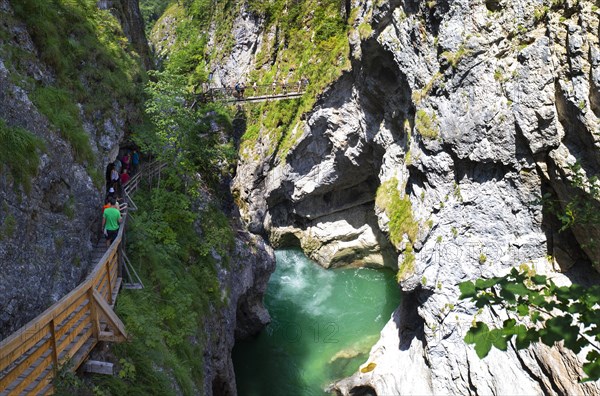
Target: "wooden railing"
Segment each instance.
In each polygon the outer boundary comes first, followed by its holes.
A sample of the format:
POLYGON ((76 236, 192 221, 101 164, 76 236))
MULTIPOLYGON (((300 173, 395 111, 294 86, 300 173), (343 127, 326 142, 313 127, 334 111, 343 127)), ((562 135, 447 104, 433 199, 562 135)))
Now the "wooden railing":
POLYGON ((308 83, 307 79, 289 83, 276 83, 268 85, 261 85, 244 87, 241 91, 232 87, 210 88, 196 96, 196 101, 201 102, 229 102, 248 101, 253 102, 257 101, 287 99, 296 98, 302 96, 305 92, 308 83))
MULTIPOLYGON (((107 250, 84 282, 33 320, 0 343, 0 395, 43 394, 53 393, 52 380, 59 369, 64 365, 74 371, 79 367, 97 343, 101 341, 120 342, 128 338, 123 324, 112 309, 122 282, 120 271, 121 249, 127 214, 125 211, 123 223, 115 240, 107 250)), ((146 167, 131 179, 124 189, 130 205, 134 205, 129 196, 138 188, 143 172, 156 178, 165 164, 154 163, 146 167)))

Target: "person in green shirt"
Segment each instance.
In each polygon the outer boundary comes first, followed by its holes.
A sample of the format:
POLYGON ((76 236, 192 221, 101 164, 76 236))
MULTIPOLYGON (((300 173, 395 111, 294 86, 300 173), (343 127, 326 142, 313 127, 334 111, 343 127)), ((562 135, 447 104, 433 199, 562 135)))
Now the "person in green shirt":
POLYGON ((119 228, 122 218, 116 199, 112 196, 109 200, 111 206, 105 209, 103 215, 102 228, 107 241, 107 248, 115 240, 118 234, 119 228))

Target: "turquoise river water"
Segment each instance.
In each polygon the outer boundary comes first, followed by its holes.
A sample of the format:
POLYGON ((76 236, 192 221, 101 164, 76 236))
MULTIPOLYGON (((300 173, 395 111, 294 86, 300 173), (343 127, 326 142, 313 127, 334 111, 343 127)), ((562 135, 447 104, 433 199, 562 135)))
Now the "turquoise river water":
POLYGON ((324 388, 333 381, 353 374, 367 358, 369 350, 378 339, 379 333, 399 303, 400 294, 392 271, 368 269, 341 269, 325 270, 304 256, 302 252, 295 250, 281 250, 276 252, 277 268, 269 281, 265 302, 273 321, 253 340, 237 343, 233 355, 238 391, 240 396, 299 395, 325 395, 324 388))

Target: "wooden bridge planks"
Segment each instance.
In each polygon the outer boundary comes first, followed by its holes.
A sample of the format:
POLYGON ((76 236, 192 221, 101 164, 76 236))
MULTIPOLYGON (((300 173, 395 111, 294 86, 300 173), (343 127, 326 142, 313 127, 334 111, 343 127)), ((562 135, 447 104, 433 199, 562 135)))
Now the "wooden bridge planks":
POLYGON ((274 101, 299 98, 303 96, 304 92, 299 93, 294 93, 274 95, 269 96, 267 95, 263 96, 259 96, 238 98, 228 98, 220 100, 220 102, 231 103, 240 103, 240 104, 245 102, 249 103, 253 103, 269 101, 274 101))

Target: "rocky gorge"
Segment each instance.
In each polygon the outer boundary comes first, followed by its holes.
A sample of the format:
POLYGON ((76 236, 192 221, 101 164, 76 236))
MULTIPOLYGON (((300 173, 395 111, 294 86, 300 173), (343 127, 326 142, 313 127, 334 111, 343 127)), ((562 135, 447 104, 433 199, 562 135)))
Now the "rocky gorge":
MULTIPOLYGON (((232 133, 239 156, 230 191, 223 192, 226 210, 210 208, 217 200, 203 184, 189 206, 206 217, 196 218, 191 231, 201 239, 158 236, 153 246, 136 245, 156 253, 159 282, 138 296, 124 296, 120 307, 137 344, 117 362, 123 368, 112 389, 146 392, 151 380, 173 394, 229 395, 238 393, 230 352, 235 341, 256 334, 270 319, 261 302, 275 264, 272 248, 298 247, 323 267, 386 267, 396 270, 402 301, 381 332, 366 361, 353 376, 328 385, 329 393, 345 395, 434 394, 599 394, 598 382, 582 382, 581 358, 560 344, 550 348, 537 343, 523 350, 510 343, 506 351, 493 350, 483 360, 463 338, 475 318, 497 327, 510 315, 504 308, 480 309, 460 299, 459 282, 504 275, 514 266, 550 276, 558 285, 600 283, 600 225, 584 219, 578 205, 584 201, 587 213, 600 210, 597 181, 600 164, 600 15, 597 2, 585 0, 498 0, 256 1, 220 3, 201 0, 172 3, 153 30, 150 41, 161 62, 184 76, 194 91, 201 86, 232 87, 239 81, 292 82, 310 72, 310 82, 303 99, 261 107, 237 106, 232 133), (179 248, 176 263, 168 270, 161 247, 179 248), (299 24, 291 37, 281 17, 299 24), (130 381, 131 366, 147 381, 130 381), (298 43, 306 53, 291 62, 298 43), (152 316, 144 317, 136 310, 146 304, 152 316), (201 287, 184 283, 197 275, 201 287), (181 241, 198 243, 186 250, 181 241), (188 307, 202 307, 190 314, 188 307)), ((0 244, 0 340, 79 284, 90 270, 92 246, 98 241, 98 216, 105 166, 117 156, 120 145, 141 123, 143 68, 151 66, 137 1, 56 1, 41 10, 35 2, 0 0, 0 244), (93 16, 91 25, 83 22, 82 14, 93 16), (69 27, 67 34, 51 26, 69 27)), ((214 105, 193 122, 202 141, 214 136, 228 144, 214 105)), ((171 182, 171 187, 213 176, 196 172, 171 182)), ((226 160, 218 159, 215 174, 220 183, 228 177, 226 160)), ((188 218, 173 210, 172 222, 187 225, 188 218)), ((143 215, 139 221, 163 225, 169 222, 143 215)))
MULTIPOLYGON (((598 198, 589 195, 599 168, 598 99, 598 11, 595 3, 584 1, 519 1, 431 1, 347 2, 339 11, 355 18, 349 35, 351 67, 319 94, 313 107, 294 128, 295 143, 284 156, 267 148, 280 144, 265 130, 241 159, 233 189, 239 198, 242 215, 252 232, 267 236, 274 246, 298 246, 323 266, 361 265, 397 267, 404 299, 371 351, 372 370, 331 385, 330 391, 347 394, 597 394, 597 383, 578 383, 582 376, 576 356, 564 349, 536 346, 519 352, 512 346, 505 352, 495 351, 482 361, 462 339, 478 309, 459 300, 458 282, 499 275, 520 264, 552 276, 557 283, 597 282, 598 251, 593 242, 598 239, 598 225, 575 223, 566 230, 548 208, 548 200, 565 205, 582 196, 597 210, 598 198), (398 194, 402 203, 400 238, 388 238, 396 225, 388 207, 392 194, 398 194)), ((234 22, 236 43, 230 56, 216 69, 232 83, 255 64, 253 56, 269 38, 252 14, 241 12, 234 22)), ((501 323, 507 313, 483 311, 477 314, 490 324, 501 323)))

